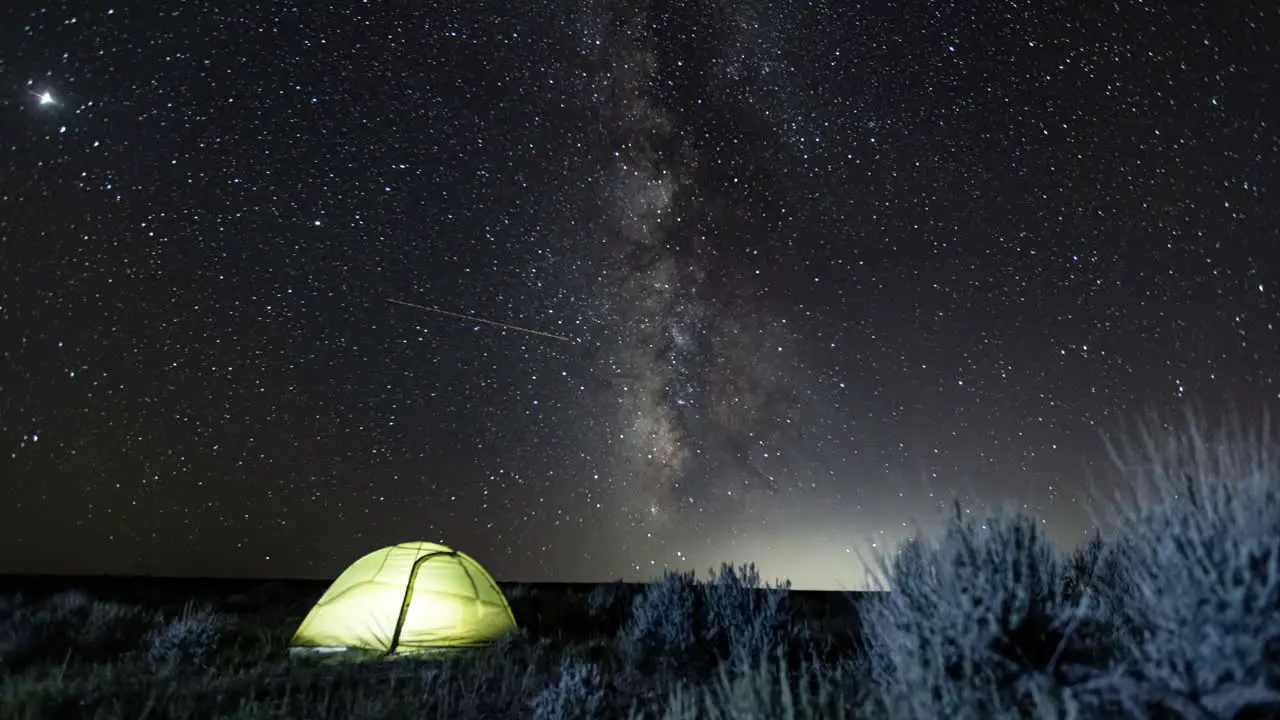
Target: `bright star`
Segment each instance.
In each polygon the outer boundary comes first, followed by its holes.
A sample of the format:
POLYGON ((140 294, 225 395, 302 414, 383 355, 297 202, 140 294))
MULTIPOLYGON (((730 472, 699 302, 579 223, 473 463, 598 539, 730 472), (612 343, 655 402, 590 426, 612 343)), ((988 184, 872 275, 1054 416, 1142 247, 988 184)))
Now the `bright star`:
POLYGON ((42 93, 39 93, 32 91, 32 94, 38 98, 41 105, 52 104, 55 102, 54 98, 50 92, 46 91, 42 93))

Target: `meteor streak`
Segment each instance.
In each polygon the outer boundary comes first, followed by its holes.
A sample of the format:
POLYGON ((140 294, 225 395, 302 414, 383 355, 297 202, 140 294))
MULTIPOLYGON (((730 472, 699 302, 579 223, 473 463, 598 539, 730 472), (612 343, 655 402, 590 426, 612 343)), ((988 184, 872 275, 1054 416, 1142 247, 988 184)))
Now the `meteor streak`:
POLYGON ((495 326, 550 338, 568 342, 575 342, 572 338, 555 334, 513 325, 492 320, 448 311, 434 307, 417 304, 400 300, 388 298, 388 302, 424 310, 462 319, 489 324, 495 326))

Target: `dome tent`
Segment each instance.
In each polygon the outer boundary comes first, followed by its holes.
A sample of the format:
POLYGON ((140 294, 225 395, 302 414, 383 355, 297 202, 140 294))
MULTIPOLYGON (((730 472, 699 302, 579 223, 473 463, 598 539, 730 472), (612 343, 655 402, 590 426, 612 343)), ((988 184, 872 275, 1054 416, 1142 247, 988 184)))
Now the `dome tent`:
POLYGON ((433 542, 400 543, 368 554, 354 562, 328 588, 302 622, 290 643, 292 652, 328 652, 366 650, 389 654, 448 648, 484 646, 516 626, 511 610, 495 581, 479 563, 466 554, 433 542))

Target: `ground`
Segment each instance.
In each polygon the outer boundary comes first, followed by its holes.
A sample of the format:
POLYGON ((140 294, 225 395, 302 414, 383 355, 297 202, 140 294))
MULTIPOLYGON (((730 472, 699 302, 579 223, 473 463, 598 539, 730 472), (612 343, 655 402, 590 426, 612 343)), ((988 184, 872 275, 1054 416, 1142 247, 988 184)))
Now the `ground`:
MULTIPOLYGON (((638 667, 647 661, 638 650, 619 650, 630 619, 632 601, 646 586, 629 584, 501 584, 522 632, 487 650, 395 660, 326 661, 288 656, 288 639, 328 582, 121 578, 9 577, 0 579, 0 663, 7 677, 0 699, 0 715, 7 717, 391 717, 435 711, 457 717, 507 712, 531 717, 622 716, 664 703, 671 683, 655 679, 681 664, 638 667)), ((851 647, 856 629, 856 595, 789 590, 786 617, 815 635, 832 638, 832 647, 851 647)))

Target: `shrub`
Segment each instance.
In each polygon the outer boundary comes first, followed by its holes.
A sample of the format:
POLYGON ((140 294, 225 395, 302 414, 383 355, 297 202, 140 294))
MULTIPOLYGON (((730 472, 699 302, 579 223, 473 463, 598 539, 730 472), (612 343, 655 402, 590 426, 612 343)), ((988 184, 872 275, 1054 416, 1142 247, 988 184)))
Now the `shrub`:
POLYGON ((562 662, 558 676, 552 684, 539 691, 531 700, 530 707, 534 718, 538 720, 572 720, 580 718, 594 719, 598 716, 604 701, 605 690, 599 669, 596 665, 567 657, 562 662))
POLYGON ((1062 590, 1064 597, 1075 599, 1079 599, 1092 587, 1101 568, 1105 550, 1101 534, 1096 531, 1085 544, 1073 551, 1065 563, 1062 590))
POLYGON ((404 663, 418 668, 418 674, 431 677, 432 683, 420 696, 423 702, 415 716, 449 717, 513 717, 528 709, 529 699, 535 688, 546 687, 540 681, 549 671, 544 662, 550 654, 546 642, 527 645, 519 655, 505 656, 492 651, 453 656, 445 655, 437 659, 405 659, 404 663))
POLYGON ((143 632, 150 621, 148 614, 134 606, 110 602, 100 602, 79 591, 67 591, 55 595, 38 604, 27 604, 17 597, 0 607, 0 663, 12 670, 43 662, 57 662, 114 659, 135 649, 137 636, 143 632))
POLYGON ((626 600, 629 594, 625 584, 620 581, 616 581, 595 586, 585 599, 585 607, 590 618, 599 619, 611 617, 622 603, 626 600))
POLYGON ((1128 657, 1132 671, 1113 682, 1113 692, 1145 707, 1182 708, 1178 713, 1205 712, 1211 717, 1232 717, 1246 709, 1280 715, 1280 449, 1266 424, 1252 433, 1233 423, 1216 433, 1193 419, 1178 433, 1142 431, 1135 442, 1113 453, 1136 491, 1133 499, 1114 508, 1116 524, 1125 530, 1118 547, 1120 581, 1099 585, 1099 593, 1132 629, 1128 657))
POLYGON ((957 504, 955 517, 947 524, 938 543, 932 547, 916 537, 904 543, 894 558, 876 560, 892 591, 868 599, 864 607, 863 632, 872 676, 878 686, 880 698, 890 716, 908 718, 1024 716, 1028 713, 1044 713, 1049 705, 1065 709, 1076 702, 1061 671, 1064 667, 1105 665, 1111 650, 1105 628, 1079 633, 1081 623, 1097 623, 1086 605, 1067 601, 1060 591, 1061 575, 1058 557, 1033 518, 1018 515, 988 520, 985 524, 964 520, 957 504))
POLYGON ((1083 610, 1081 621, 1077 623, 1076 632, 1079 641, 1088 641, 1091 633, 1101 633, 1101 637, 1091 638, 1094 642, 1108 646, 1118 652, 1132 640, 1134 629, 1124 621, 1115 604, 1116 591, 1123 586, 1124 580, 1121 563, 1123 556, 1118 542, 1105 540, 1100 532, 1095 532, 1086 543, 1072 551, 1062 568, 1061 593, 1064 601, 1083 610))
POLYGON ((761 657, 773 655, 776 650, 787 647, 797 635, 787 605, 791 583, 787 580, 775 587, 762 584, 754 563, 737 567, 726 563, 701 586, 705 599, 703 610, 705 621, 701 629, 701 636, 734 671, 746 671, 761 657))
POLYGON ((149 643, 146 654, 147 661, 152 670, 162 674, 181 670, 208 667, 213 658, 222 634, 219 616, 206 606, 198 607, 189 603, 178 616, 165 620, 161 620, 148 637, 149 643))
POLYGON ((775 587, 763 586, 754 563, 736 567, 723 563, 719 570, 710 571, 708 581, 698 582, 693 572, 677 573, 669 571, 633 599, 631 615, 620 636, 621 649, 629 660, 640 665, 655 661, 661 666, 669 668, 681 664, 689 668, 726 661, 733 670, 744 670, 762 655, 770 655, 800 636, 792 622, 787 605, 790 583, 785 581, 775 587))
POLYGON ((49 616, 23 603, 20 599, 6 609, 0 617, 0 665, 11 671, 22 668, 35 660, 42 650, 48 647, 46 640, 53 635, 49 616))
POLYGON ((625 658, 639 669, 650 664, 669 669, 675 666, 692 648, 696 640, 694 618, 696 580, 693 572, 679 573, 667 570, 659 580, 651 583, 632 601, 631 614, 619 637, 619 645, 625 658))
MULTIPOLYGON (((773 657, 763 656, 738 669, 722 666, 713 682, 704 688, 681 683, 670 691, 662 708, 653 710, 651 715, 665 720, 772 720, 779 718, 798 720, 836 720, 864 716, 860 711, 866 708, 866 696, 863 678, 848 664, 803 663, 795 672, 790 667, 784 652, 778 650, 773 657)), ((632 718, 649 718, 650 712, 633 711, 632 718)))

